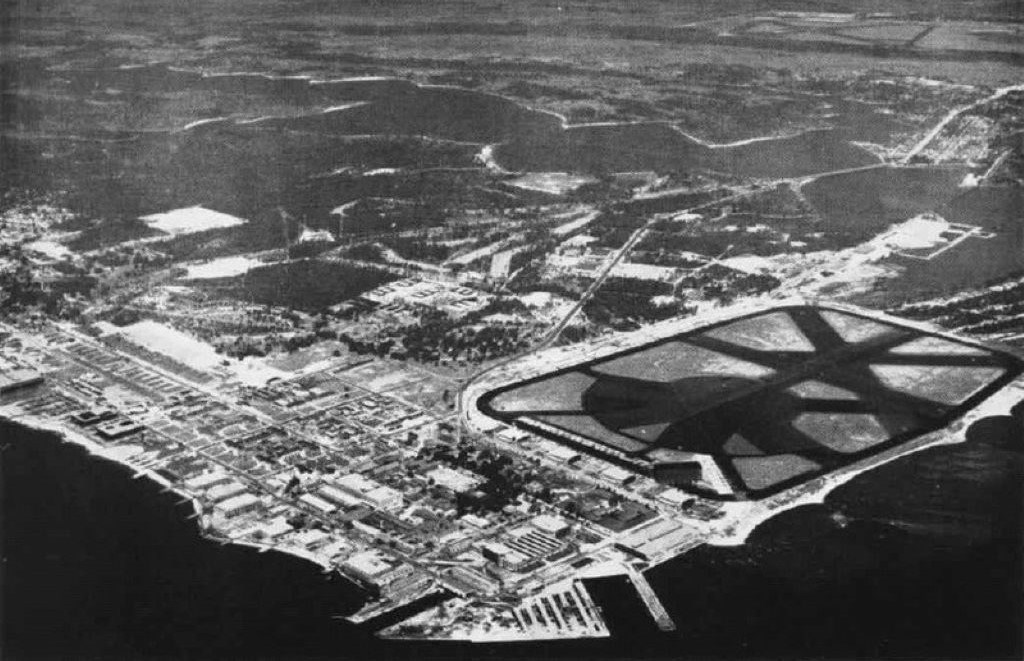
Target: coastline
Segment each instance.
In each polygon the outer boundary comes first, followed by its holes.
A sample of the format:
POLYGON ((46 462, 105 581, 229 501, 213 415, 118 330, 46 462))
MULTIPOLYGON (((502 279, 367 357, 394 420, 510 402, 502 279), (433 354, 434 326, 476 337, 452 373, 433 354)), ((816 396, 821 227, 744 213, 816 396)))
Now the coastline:
POLYGON ((128 469, 134 473, 134 478, 145 477, 162 487, 164 491, 172 492, 182 498, 182 502, 190 501, 193 512, 187 519, 195 518, 197 522, 196 531, 200 538, 223 545, 230 544, 252 548, 261 552, 274 551, 307 561, 318 566, 325 573, 333 573, 343 578, 361 591, 361 586, 345 577, 343 573, 336 571, 328 559, 319 557, 314 553, 293 547, 264 543, 258 541, 221 537, 209 533, 202 523, 204 515, 203 509, 197 497, 172 482, 158 472, 149 468, 131 463, 129 459, 116 456, 105 447, 68 425, 29 414, 12 415, 7 409, 8 405, 0 406, 0 421, 19 426, 29 430, 45 432, 61 443, 71 443, 85 450, 90 458, 96 457, 128 469))
MULTIPOLYGON (((596 342, 544 349, 534 354, 480 373, 466 383, 459 395, 461 418, 468 428, 482 434, 501 428, 505 424, 491 418, 478 408, 477 401, 483 394, 497 385, 576 364, 584 358, 594 360, 616 355, 638 345, 661 340, 726 319, 755 313, 778 306, 816 304, 828 310, 860 314, 869 319, 892 322, 893 318, 885 313, 865 310, 842 302, 819 303, 805 296, 791 295, 784 297, 762 296, 693 316, 675 318, 652 324, 638 330, 614 333, 596 342)), ((808 482, 756 500, 725 503, 726 517, 702 541, 702 545, 725 547, 742 545, 759 526, 785 512, 805 505, 824 504, 829 494, 860 475, 902 458, 932 448, 966 443, 966 430, 974 422, 987 416, 1002 414, 1024 395, 1024 378, 1019 377, 1006 383, 949 425, 842 467, 834 472, 818 476, 808 482)), ((982 341, 962 337, 927 322, 897 319, 901 325, 919 332, 977 347, 985 346, 982 341)), ((696 547, 667 549, 650 562, 652 568, 681 556, 696 547)))

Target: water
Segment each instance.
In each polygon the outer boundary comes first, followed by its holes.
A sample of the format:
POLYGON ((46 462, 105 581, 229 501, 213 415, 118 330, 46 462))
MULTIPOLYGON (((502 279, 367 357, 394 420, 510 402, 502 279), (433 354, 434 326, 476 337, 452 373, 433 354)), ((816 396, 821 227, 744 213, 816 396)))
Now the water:
POLYGON ((58 443, 53 436, 2 423, 0 434, 8 448, 2 453, 3 541, 3 649, 12 659, 65 654, 121 657, 263 655, 402 658, 467 656, 616 658, 623 656, 687 655, 720 657, 827 656, 1007 657, 1020 655, 1023 456, 1019 451, 976 445, 934 450, 887 466, 840 489, 824 507, 805 507, 786 513, 757 530, 748 544, 733 549, 703 548, 654 570, 649 577, 679 627, 675 635, 657 633, 625 579, 611 578, 589 584, 616 635, 612 640, 485 647, 462 645, 386 643, 332 616, 357 609, 363 598, 358 588, 338 578, 327 578, 314 564, 282 555, 203 541, 174 495, 112 463, 93 459, 76 446, 58 443))
POLYGON ((831 232, 860 231, 873 235, 889 225, 928 211, 937 211, 961 192, 957 186, 967 172, 965 167, 930 166, 903 168, 889 166, 821 177, 803 187, 802 191, 814 208, 821 214, 826 228, 831 232))
MULTIPOLYGON (((3 424, 0 439, 10 446, 2 453, 3 651, 16 658, 62 654, 117 656, 239 655, 425 656, 478 655, 611 657, 636 654, 733 656, 894 654, 996 656, 1020 650, 1020 485, 1024 475, 1019 454, 992 448, 935 451, 883 469, 841 490, 826 507, 795 510, 761 528, 749 545, 736 549, 702 549, 656 570, 651 578, 680 628, 673 637, 652 632, 616 579, 593 586, 619 636, 611 641, 488 648, 380 643, 363 630, 331 618, 358 608, 363 598, 357 589, 298 558, 206 543, 186 517, 191 511, 151 483, 43 434, 3 424), (829 514, 842 513, 843 528, 829 514)), ((36 71, 16 83, 39 94, 17 95, 0 136, 0 164, 7 185, 66 192, 75 210, 111 220, 200 203, 253 220, 241 233, 265 229, 266 245, 253 238, 247 249, 280 246, 279 204, 315 225, 335 226, 329 209, 362 196, 397 197, 428 204, 423 191, 434 191, 439 204, 488 184, 493 176, 472 160, 482 144, 505 141, 524 167, 568 169, 676 167, 691 160, 735 172, 801 172, 865 164, 866 156, 829 132, 714 150, 662 125, 564 129, 558 118, 491 96, 443 88, 421 88, 399 81, 345 81, 325 85, 253 75, 206 78, 161 67, 85 72, 36 71), (369 177, 333 173, 346 167, 449 171, 369 177), (195 120, 225 116, 234 119, 179 130, 195 120), (324 114, 323 109, 356 102, 371 104, 324 114)), ((959 174, 878 170, 807 186, 832 228, 858 227, 931 208, 954 197, 959 174)), ((980 210, 968 204, 957 216, 967 221, 980 210)), ((994 215, 1016 219, 1009 201, 994 215)))
POLYGON ((113 463, 97 460, 76 446, 59 443, 50 435, 2 424, 0 435, 9 446, 2 454, 5 571, 3 585, 5 648, 12 655, 156 655, 293 652, 306 655, 341 645, 342 641, 363 638, 365 634, 330 616, 351 612, 361 604, 361 592, 340 579, 327 579, 315 565, 290 556, 213 543, 202 539, 194 522, 187 519, 191 506, 178 503, 180 497, 145 479, 134 480, 130 471, 113 463))
POLYGON ((828 497, 826 505, 798 508, 766 523, 744 546, 733 549, 704 548, 652 573, 650 581, 661 588, 663 599, 695 654, 724 655, 954 658, 1020 657, 1022 646, 1022 529, 1024 525, 1024 454, 978 444, 929 450, 887 465, 843 487, 828 497))
POLYGON ((905 269, 902 277, 896 281, 894 289, 899 293, 905 290, 912 293, 924 291, 939 295, 971 288, 978 288, 1024 269, 1024 225, 1021 221, 1021 210, 1024 206, 1024 193, 1017 187, 985 186, 963 192, 938 211, 949 221, 975 226, 996 235, 991 238, 969 238, 956 248, 927 261, 915 260, 900 260, 905 269))
POLYGON ((539 653, 557 657, 590 657, 607 648, 605 643, 576 642, 488 647, 454 643, 406 643, 377 640, 369 631, 333 617, 358 610, 364 599, 363 591, 345 580, 325 575, 318 566, 292 556, 211 542, 200 537, 188 504, 178 504, 179 497, 111 462, 95 459, 75 445, 59 442, 55 436, 0 421, 0 505, 3 552, 0 650, 5 658, 102 657, 121 658, 214 657, 449 658, 481 655, 530 658, 539 653))

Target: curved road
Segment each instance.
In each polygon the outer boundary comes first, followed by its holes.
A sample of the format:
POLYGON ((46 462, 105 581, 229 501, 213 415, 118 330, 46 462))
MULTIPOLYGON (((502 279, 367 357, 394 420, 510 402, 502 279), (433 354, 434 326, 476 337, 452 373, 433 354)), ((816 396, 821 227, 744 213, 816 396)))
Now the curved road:
MULTIPOLYGON (((463 398, 467 390, 485 375, 510 363, 542 350, 551 345, 603 284, 613 270, 642 238, 657 219, 656 215, 635 231, 606 264, 595 280, 563 318, 535 345, 501 359, 471 374, 460 388, 457 397, 457 418, 459 422, 458 430, 460 435, 464 418, 463 398)), ((971 104, 952 110, 901 158, 891 163, 881 163, 829 171, 806 176, 773 180, 768 185, 787 183, 793 185, 796 189, 817 178, 882 167, 889 165, 907 166, 910 159, 921 151, 951 122, 964 113, 999 99, 1012 92, 1024 91, 1024 83, 1000 88, 988 96, 971 104)), ((678 213, 690 212, 746 196, 756 191, 752 189, 682 210, 678 213)))

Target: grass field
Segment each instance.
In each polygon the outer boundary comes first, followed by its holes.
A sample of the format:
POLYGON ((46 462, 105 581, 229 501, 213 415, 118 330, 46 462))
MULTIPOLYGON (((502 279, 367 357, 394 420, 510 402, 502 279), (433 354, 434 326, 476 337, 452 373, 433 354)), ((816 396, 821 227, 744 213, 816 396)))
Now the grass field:
POLYGON ((585 438, 593 439, 614 449, 626 452, 634 452, 643 450, 647 447, 645 443, 632 439, 610 430, 589 416, 573 415, 531 415, 529 417, 571 432, 585 438))
POLYGON ((595 381, 594 377, 574 372, 570 372, 536 384, 525 386, 514 391, 502 394, 493 400, 492 404, 496 410, 578 410, 582 405, 581 394, 595 381))
POLYGON ((669 342, 619 358, 599 363, 593 367, 595 372, 615 376, 641 378, 658 381, 670 381, 678 377, 680 373, 695 375, 729 375, 752 378, 760 377, 772 374, 775 371, 767 367, 709 350, 679 342, 669 342))
POLYGON ((789 314, 777 312, 731 323, 709 331, 704 335, 736 345, 767 351, 786 351, 815 352, 815 345, 801 330, 789 314))

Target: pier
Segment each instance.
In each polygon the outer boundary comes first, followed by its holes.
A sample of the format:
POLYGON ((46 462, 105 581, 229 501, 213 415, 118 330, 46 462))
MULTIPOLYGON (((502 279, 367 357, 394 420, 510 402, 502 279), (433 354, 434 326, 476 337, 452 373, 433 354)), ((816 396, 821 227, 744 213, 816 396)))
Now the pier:
POLYGON ((660 631, 671 632, 676 630, 676 626, 653 589, 642 573, 632 565, 625 564, 627 574, 655 621, 660 631))

